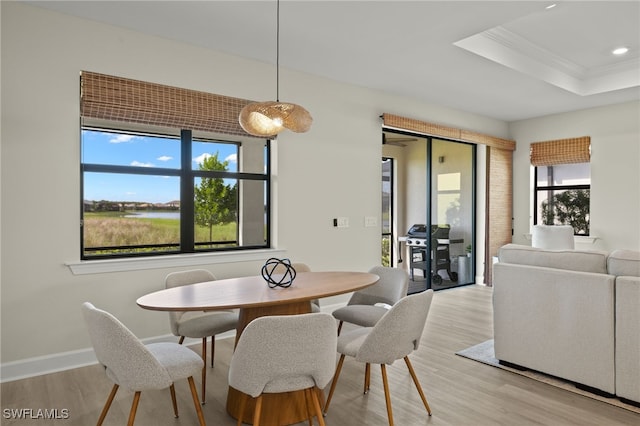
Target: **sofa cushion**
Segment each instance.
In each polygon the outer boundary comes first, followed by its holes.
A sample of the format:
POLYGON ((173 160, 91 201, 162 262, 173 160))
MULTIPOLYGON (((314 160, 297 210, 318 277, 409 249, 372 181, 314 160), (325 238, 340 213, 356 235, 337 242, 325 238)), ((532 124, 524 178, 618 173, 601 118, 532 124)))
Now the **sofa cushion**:
POLYGON ((574 229, 571 225, 534 225, 532 229, 531 242, 531 246, 537 248, 557 250, 572 250, 575 248, 574 229))
POLYGON ((546 267, 550 268, 568 270, 607 274, 607 257, 608 253, 604 251, 559 250, 550 250, 535 248, 529 246, 514 244, 508 244, 501 247, 498 254, 500 263, 507 263, 534 266, 546 267))
POLYGON ((615 250, 608 256, 608 268, 609 274, 620 276, 629 276, 640 277, 640 252, 628 250, 615 250))

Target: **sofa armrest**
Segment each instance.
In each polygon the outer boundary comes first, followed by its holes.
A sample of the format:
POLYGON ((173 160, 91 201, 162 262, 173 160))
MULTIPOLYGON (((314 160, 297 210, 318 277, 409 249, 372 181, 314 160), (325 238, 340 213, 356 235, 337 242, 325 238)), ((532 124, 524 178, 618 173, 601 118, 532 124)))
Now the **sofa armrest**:
POLYGON ((616 351, 615 355, 616 367, 616 394, 621 397, 640 402, 640 277, 620 276, 616 278, 616 351))
POLYGON ((580 272, 535 266, 498 263, 493 268, 493 294, 495 354, 496 358, 583 384, 611 393, 615 393, 615 380, 614 275, 580 272))

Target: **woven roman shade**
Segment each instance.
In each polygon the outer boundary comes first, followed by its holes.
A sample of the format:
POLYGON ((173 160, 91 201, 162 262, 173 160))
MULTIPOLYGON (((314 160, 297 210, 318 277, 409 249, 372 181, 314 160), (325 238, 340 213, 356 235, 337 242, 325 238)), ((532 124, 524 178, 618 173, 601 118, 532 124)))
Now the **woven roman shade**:
POLYGON ((187 129, 250 137, 241 127, 238 120, 241 109, 253 101, 186 89, 85 71, 81 71, 81 116, 85 118, 93 118, 183 129, 187 129))
POLYGON ((549 166, 561 164, 583 163, 590 162, 590 136, 531 143, 530 152, 531 165, 536 166, 549 166))
POLYGON ((492 276, 493 256, 497 256, 499 248, 504 245, 512 242, 513 192, 513 151, 488 146, 486 157, 486 167, 487 171, 486 180, 485 244, 484 277, 486 285, 492 285, 492 276))
POLYGON ((493 136, 428 122, 409 118, 387 113, 383 113, 382 117, 384 126, 421 133, 426 135, 439 137, 477 144, 485 145, 513 151, 515 148, 515 141, 500 138, 493 136))

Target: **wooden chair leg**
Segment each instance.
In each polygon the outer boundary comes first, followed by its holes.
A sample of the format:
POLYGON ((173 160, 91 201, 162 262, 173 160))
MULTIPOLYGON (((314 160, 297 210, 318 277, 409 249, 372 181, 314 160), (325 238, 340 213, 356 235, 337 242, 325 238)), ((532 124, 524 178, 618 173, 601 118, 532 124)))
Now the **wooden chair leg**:
POLYGON ((185 338, 185 336, 180 336, 179 342, 178 342, 180 345, 184 342, 185 338))
POLYGON ((259 426, 261 414, 261 410, 263 397, 262 394, 257 397, 255 405, 254 412, 253 426, 259 426))
POLYGON ((201 396, 202 404, 205 404, 206 384, 206 371, 207 343, 207 339, 206 337, 202 339, 202 358, 204 362, 204 363, 202 371, 202 394, 201 396))
POLYGON ((405 356, 404 359, 409 371, 415 385, 417 389, 429 416, 433 415, 432 414, 431 410, 417 377, 408 357, 409 356, 405 356))
POLYGON ((332 382, 329 394, 326 401, 324 408, 324 414, 326 415, 337 383, 339 375, 341 371, 345 357, 344 353, 340 357, 332 382))
POLYGON ((389 423, 389 426, 394 426, 391 402, 390 396, 387 376, 386 371, 386 365, 381 363, 381 368, 384 388, 386 405, 389 423))
POLYGON ((206 424, 202 410, 199 400, 196 387, 195 382, 192 376, 187 379, 188 380, 194 404, 197 414, 200 426, 206 426, 206 424))
POLYGON ((309 394, 310 388, 308 388, 303 390, 305 406, 308 422, 309 426, 313 426, 313 414, 312 414, 315 410, 312 411, 310 407, 312 403, 311 401, 311 397, 309 394))
POLYGON ((97 426, 101 426, 105 418, 114 398, 119 388, 119 384, 114 384, 102 411, 97 423, 97 426))
POLYGON ((241 426, 243 422, 243 418, 247 400, 248 396, 249 395, 240 392, 240 400, 239 411, 239 415, 237 423, 237 426, 241 426))
POLYGON ((370 374, 371 372, 370 367, 370 363, 366 363, 365 368, 364 390, 363 393, 367 394, 370 388, 370 374))
POLYGON ((340 321, 338 326, 337 333, 338 337, 340 335, 341 329, 343 325, 343 321, 340 321))
POLYGON ((214 362, 215 344, 215 335, 214 335, 212 336, 211 337, 211 351, 210 349, 211 355, 210 354, 211 361, 211 368, 215 367, 214 366, 214 362))
POLYGON ((179 417, 177 403, 174 384, 173 383, 170 387, 170 391, 172 402, 174 413, 174 417, 177 418, 179 417))
POLYGON ((325 426, 325 424, 322 412, 318 398, 315 388, 310 388, 309 392, 310 391, 313 404, 315 411, 316 416, 318 420, 319 426, 325 426))
POLYGON ((134 395, 134 397, 128 421, 127 426, 133 426, 141 393, 140 391, 136 391, 134 395))

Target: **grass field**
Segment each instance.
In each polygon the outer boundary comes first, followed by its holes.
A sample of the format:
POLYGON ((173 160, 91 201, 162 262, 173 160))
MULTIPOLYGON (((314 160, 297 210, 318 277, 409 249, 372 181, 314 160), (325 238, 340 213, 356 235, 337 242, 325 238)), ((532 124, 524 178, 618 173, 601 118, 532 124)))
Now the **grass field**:
MULTIPOLYGON (((154 218, 137 218, 123 217, 129 213, 117 212, 102 212, 98 213, 84 213, 84 248, 163 244, 177 244, 180 240, 180 221, 176 219, 154 218)), ((214 227, 211 240, 209 237, 209 228, 201 226, 196 226, 195 233, 196 242, 219 241, 236 241, 236 223, 229 223, 214 227)))

